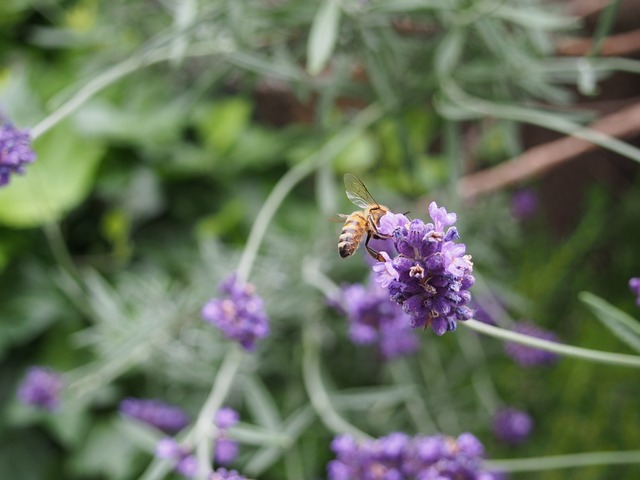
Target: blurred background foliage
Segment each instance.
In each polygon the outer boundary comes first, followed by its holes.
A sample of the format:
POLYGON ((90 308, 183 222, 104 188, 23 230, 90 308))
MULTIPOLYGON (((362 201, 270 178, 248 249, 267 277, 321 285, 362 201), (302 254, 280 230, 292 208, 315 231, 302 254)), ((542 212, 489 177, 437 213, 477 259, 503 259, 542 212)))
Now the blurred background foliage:
MULTIPOLYGON (((266 302, 274 330, 234 385, 229 403, 242 411, 241 455, 234 466, 260 479, 323 478, 332 435, 312 413, 302 377, 306 334, 318 341, 325 381, 339 411, 371 435, 472 431, 485 443, 490 458, 511 458, 634 448, 640 443, 637 372, 568 359, 551 368, 522 369, 504 355, 501 343, 464 330, 438 338, 425 332, 417 356, 384 364, 371 349, 352 346, 346 338, 346 320, 328 309, 318 285, 330 277, 336 284, 365 280, 367 267, 360 257, 341 262, 335 250, 339 226, 326 221, 333 213, 351 211, 340 180, 345 171, 361 176, 380 202, 424 219, 429 198, 457 212, 463 240, 474 257, 478 278, 474 298, 499 303, 503 327, 524 318, 555 332, 567 343, 602 350, 630 352, 578 299, 577 293, 588 290, 635 316, 638 311, 626 282, 640 273, 638 207, 637 138, 630 138, 626 158, 611 139, 600 140, 603 148, 562 165, 538 179, 522 177, 516 187, 533 187, 541 202, 532 218, 515 219, 510 206, 513 184, 465 202, 456 187, 463 176, 493 166, 576 129, 584 123, 632 104, 638 96, 636 50, 612 58, 598 53, 615 35, 640 29, 638 1, 563 2, 472 0, 323 1, 211 0, 4 0, 0 5, 0 100, 4 113, 21 127, 33 127, 38 161, 0 192, 0 474, 1 478, 137 479, 148 463, 158 433, 119 418, 117 403, 125 396, 156 397, 182 406, 195 416, 213 380, 226 343, 199 318, 199 309, 237 264, 239 253, 269 192, 284 174, 352 127, 346 148, 326 159, 285 200, 272 221, 251 278, 266 302), (15 388, 27 365, 45 364, 66 372, 70 387, 63 412, 52 416, 33 412, 15 403, 15 388), (490 436, 491 407, 485 401, 492 382, 502 402, 529 411, 537 424, 530 442, 516 448, 501 445, 490 436), (569 56, 558 46, 576 38, 592 38, 588 48, 569 56), (353 128, 354 115, 373 104, 375 123, 353 128)), ((580 468, 582 479, 637 479, 637 466, 580 468)), ((521 473, 513 478, 566 479, 567 471, 521 473)))

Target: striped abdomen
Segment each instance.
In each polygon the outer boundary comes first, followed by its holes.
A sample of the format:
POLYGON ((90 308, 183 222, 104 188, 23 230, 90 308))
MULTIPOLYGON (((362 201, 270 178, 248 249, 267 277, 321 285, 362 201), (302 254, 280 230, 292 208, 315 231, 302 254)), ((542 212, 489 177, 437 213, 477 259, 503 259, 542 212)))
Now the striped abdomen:
POLYGON ((367 221, 362 212, 358 211, 348 216, 342 229, 339 239, 338 247, 339 253, 342 258, 345 258, 353 254, 358 247, 367 229, 367 221))

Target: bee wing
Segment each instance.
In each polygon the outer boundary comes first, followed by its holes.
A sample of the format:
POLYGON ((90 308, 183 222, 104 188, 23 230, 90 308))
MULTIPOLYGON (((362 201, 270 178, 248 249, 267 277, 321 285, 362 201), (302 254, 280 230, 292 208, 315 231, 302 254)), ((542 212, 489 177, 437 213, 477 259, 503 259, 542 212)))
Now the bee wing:
POLYGON ((336 214, 327 218, 327 221, 337 223, 344 223, 347 218, 349 217, 349 215, 343 214, 336 214))
POLYGON ((354 175, 348 173, 344 175, 344 181, 346 190, 346 194, 350 201, 355 205, 362 208, 366 208, 372 206, 377 206, 379 205, 372 196, 362 181, 354 175))

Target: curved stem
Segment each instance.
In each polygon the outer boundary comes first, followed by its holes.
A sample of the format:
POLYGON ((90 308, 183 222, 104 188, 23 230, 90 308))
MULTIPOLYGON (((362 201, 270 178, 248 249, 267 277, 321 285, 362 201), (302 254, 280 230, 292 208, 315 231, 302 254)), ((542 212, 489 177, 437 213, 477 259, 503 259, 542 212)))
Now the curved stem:
POLYGON ((517 333, 507 330, 482 323, 476 320, 468 320, 458 323, 458 325, 463 325, 481 333, 501 339, 518 343, 539 349, 563 355, 599 363, 640 368, 640 356, 607 352, 572 346, 541 339, 517 333))
POLYGON ((370 439, 371 437, 348 422, 340 416, 331 403, 329 395, 322 381, 320 367, 320 360, 319 347, 317 339, 317 335, 313 332, 311 327, 307 327, 304 332, 303 347, 304 351, 303 356, 303 373, 305 385, 309 399, 314 409, 324 424, 332 431, 337 434, 349 434, 360 440, 370 439))
POLYGON ((342 150, 358 135, 382 115, 382 109, 376 104, 372 104, 357 115, 350 124, 329 140, 321 149, 292 168, 280 179, 271 192, 257 215, 251 230, 238 267, 238 280, 247 281, 260 246, 271 220, 284 199, 297 184, 322 164, 332 159, 342 150))
POLYGON ((495 460, 488 461, 485 463, 488 468, 500 471, 513 472, 538 471, 555 469, 572 468, 601 465, 615 465, 640 463, 640 450, 635 451, 592 452, 564 455, 539 457, 519 459, 495 460))

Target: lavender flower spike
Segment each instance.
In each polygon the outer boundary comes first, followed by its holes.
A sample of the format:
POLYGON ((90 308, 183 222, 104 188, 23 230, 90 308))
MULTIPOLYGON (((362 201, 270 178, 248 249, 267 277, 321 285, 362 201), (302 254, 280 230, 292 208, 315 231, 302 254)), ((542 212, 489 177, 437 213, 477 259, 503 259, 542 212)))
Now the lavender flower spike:
POLYGON ((327 464, 328 480, 356 480, 373 479, 398 480, 431 479, 446 480, 469 479, 495 480, 499 477, 485 470, 483 466, 484 447, 471 433, 463 433, 457 439, 440 435, 411 437, 402 433, 396 432, 381 438, 358 443, 352 437, 345 435, 336 437, 330 446, 337 458, 327 464))
POLYGON ((176 406, 170 405, 155 399, 139 399, 130 397, 121 401, 119 408, 122 415, 142 422, 152 426, 166 433, 175 433, 183 429, 189 422, 189 418, 183 410, 176 406))
POLYGON ((223 294, 224 298, 213 299, 206 303, 201 312, 203 319, 220 329, 226 337, 238 341, 242 347, 248 350, 253 350, 256 341, 267 336, 269 332, 269 320, 264 310, 263 301, 255 292, 255 288, 251 284, 238 282, 236 275, 232 275, 221 285, 220 290, 223 294))
POLYGON ((29 132, 26 130, 19 130, 14 127, 13 124, 0 115, 0 187, 7 185, 9 183, 11 174, 23 174, 25 170, 25 166, 35 161, 36 155, 31 147, 29 132))
POLYGON ((34 366, 29 369, 18 390, 17 395, 21 403, 43 409, 51 411, 55 410, 59 405, 60 399, 60 395, 63 385, 61 377, 59 373, 49 368, 38 366, 34 366))
POLYGON ((388 289, 391 299, 400 305, 411 318, 410 324, 413 328, 430 326, 437 335, 456 330, 456 322, 470 319, 474 313, 467 305, 471 299, 469 288, 473 285, 475 280, 472 274, 473 266, 470 256, 465 254, 465 245, 454 241, 459 238, 457 229, 452 226, 457 220, 456 214, 447 212, 444 207, 439 207, 433 201, 429 206, 429 213, 433 222, 425 224, 422 220, 416 219, 410 221, 406 216, 389 212, 380 220, 379 232, 392 238, 398 254, 393 258, 384 253, 384 261, 373 266, 379 284, 388 289))

